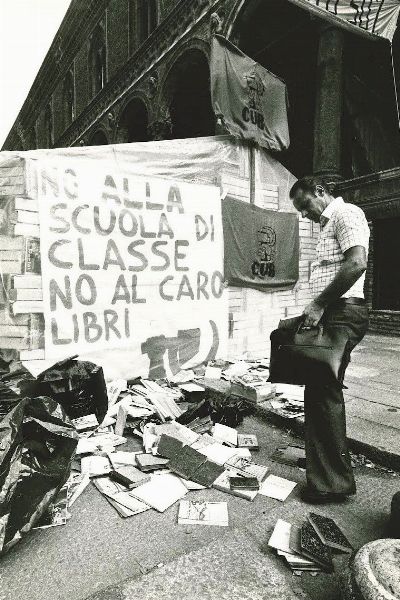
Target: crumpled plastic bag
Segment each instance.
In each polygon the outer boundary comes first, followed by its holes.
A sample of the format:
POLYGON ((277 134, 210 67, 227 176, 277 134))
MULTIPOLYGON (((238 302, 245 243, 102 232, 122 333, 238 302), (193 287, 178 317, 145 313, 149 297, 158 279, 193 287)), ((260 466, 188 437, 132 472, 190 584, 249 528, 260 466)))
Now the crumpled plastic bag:
POLYGON ((60 361, 41 373, 37 378, 36 395, 43 395, 50 396, 60 403, 69 417, 73 419, 91 414, 95 414, 99 423, 103 421, 108 409, 108 396, 102 367, 88 361, 80 361, 72 357, 67 359, 60 361))
POLYGON ((35 383, 35 379, 31 373, 23 366, 21 362, 16 360, 7 363, 7 368, 0 377, 0 421, 24 396, 35 396, 36 394, 32 394, 35 383))
POLYGON ((59 491, 69 477, 71 466, 78 440, 78 435, 73 425, 60 405, 49 397, 25 397, 14 407, 0 423, 0 555, 6 552, 31 529, 57 495, 59 491))

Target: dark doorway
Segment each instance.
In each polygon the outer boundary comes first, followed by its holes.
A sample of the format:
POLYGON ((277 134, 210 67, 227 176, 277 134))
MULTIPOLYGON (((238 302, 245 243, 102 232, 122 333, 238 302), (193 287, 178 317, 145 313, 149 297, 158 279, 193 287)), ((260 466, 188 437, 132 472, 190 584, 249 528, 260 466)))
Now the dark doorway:
POLYGON ((200 50, 191 50, 182 56, 174 66, 170 83, 173 94, 170 106, 170 112, 172 124, 172 138, 186 138, 215 135, 215 121, 211 103, 209 66, 205 56, 200 50))
POLYGON ((120 118, 119 124, 118 139, 119 143, 124 143, 148 141, 148 113, 145 105, 140 99, 134 99, 125 107, 120 118))
POLYGON ((94 146, 107 145, 108 143, 107 137, 106 137, 105 133, 100 130, 94 134, 90 140, 88 145, 90 146, 94 146))
POLYGON ((379 310, 391 310, 400 311, 400 271, 397 265, 398 258, 400 255, 400 217, 376 220, 373 225, 374 239, 374 308, 379 310))
POLYGON ((311 19, 309 13, 284 0, 254 0, 248 3, 236 22, 233 38, 242 51, 273 73, 285 81, 288 90, 289 106, 288 118, 291 142, 289 149, 276 156, 294 175, 300 176, 313 171, 314 122, 316 87, 316 69, 318 45, 317 21, 311 19))

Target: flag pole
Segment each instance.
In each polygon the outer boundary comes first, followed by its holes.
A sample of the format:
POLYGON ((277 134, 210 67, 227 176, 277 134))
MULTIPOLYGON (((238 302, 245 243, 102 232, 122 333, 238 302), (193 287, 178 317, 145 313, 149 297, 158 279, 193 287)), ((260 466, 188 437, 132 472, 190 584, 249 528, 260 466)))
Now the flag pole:
POLYGON ((395 95, 395 99, 397 114, 398 127, 400 131, 400 117, 399 100, 397 88, 396 73, 396 72, 393 53, 393 46, 391 42, 390 46, 391 56, 391 61, 393 80, 394 89, 395 95))
POLYGON ((253 141, 249 141, 249 196, 250 204, 255 204, 255 150, 256 146, 253 141))

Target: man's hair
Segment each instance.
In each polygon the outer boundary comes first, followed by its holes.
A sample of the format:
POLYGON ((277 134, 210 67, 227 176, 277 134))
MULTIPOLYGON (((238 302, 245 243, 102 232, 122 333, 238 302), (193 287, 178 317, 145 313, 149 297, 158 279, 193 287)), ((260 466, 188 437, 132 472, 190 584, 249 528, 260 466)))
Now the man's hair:
POLYGON ((331 181, 327 178, 323 176, 319 176, 309 175, 301 178, 296 181, 290 190, 289 195, 292 200, 298 190, 299 190, 305 193, 310 193, 315 194, 317 190, 317 187, 322 187, 328 194, 333 194, 335 186, 335 183, 331 181))

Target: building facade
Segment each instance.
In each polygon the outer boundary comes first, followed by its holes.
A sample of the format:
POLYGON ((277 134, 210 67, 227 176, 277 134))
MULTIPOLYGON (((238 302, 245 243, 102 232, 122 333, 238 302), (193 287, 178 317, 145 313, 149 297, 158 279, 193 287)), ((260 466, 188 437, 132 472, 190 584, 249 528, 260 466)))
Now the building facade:
MULTIPOLYGON (((211 36, 215 31, 225 35, 249 55, 286 82, 289 98, 290 149, 274 156, 297 177, 313 171, 337 182, 339 191, 345 198, 358 204, 365 210, 371 226, 371 248, 366 290, 371 312, 371 330, 400 334, 400 275, 393 258, 400 253, 400 236, 396 234, 400 221, 400 136, 389 42, 382 39, 369 39, 313 16, 293 0, 99 0, 73 0, 3 149, 9 150, 96 145, 216 135, 221 132, 211 109, 209 61, 211 36)), ((393 43, 393 64, 400 72, 400 36, 397 31, 393 43)))

